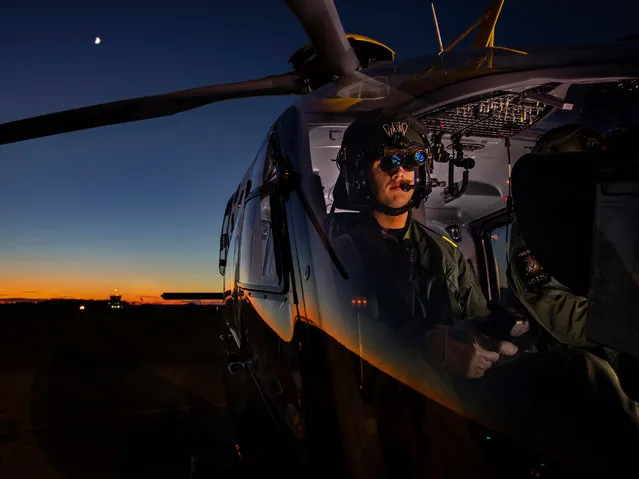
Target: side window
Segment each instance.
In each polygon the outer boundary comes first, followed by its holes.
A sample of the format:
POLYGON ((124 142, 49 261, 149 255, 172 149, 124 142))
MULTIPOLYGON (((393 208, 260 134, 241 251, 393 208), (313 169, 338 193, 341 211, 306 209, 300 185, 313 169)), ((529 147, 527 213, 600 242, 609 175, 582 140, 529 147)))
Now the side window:
POLYGON ((239 186, 230 202, 229 236, 231 235, 235 229, 236 221, 239 209, 236 203, 240 195, 240 191, 239 186))
POLYGON ((491 233, 491 243, 493 260, 495 271, 495 279, 497 283, 497 287, 502 304, 507 305, 512 305, 514 295, 509 285, 507 277, 507 271, 510 249, 512 241, 512 225, 509 223, 495 228, 491 233))
POLYGON ((251 181, 253 188, 260 186, 265 182, 265 178, 268 172, 269 167, 267 159, 270 150, 269 146, 269 142, 270 134, 264 141, 257 154, 251 177, 251 181))
POLYGON ((250 197, 245 206, 245 211, 243 221, 239 281, 248 286, 255 286, 255 289, 261 289, 265 286, 270 290, 280 290, 282 285, 279 263, 278 252, 275 247, 273 221, 271 205, 272 201, 272 196, 268 194, 258 194, 250 197))
POLYGON ((509 244, 507 240, 507 233, 508 225, 503 225, 493 230, 491 234, 491 243, 494 260, 494 266, 496 274, 497 283, 499 290, 500 296, 503 296, 502 290, 507 288, 508 286, 506 274, 508 255, 507 248, 509 244))
POLYGON ((279 200, 272 192, 270 187, 276 176, 275 162, 269 147, 261 161, 263 168, 259 168, 261 177, 262 173, 267 181, 252 191, 245 202, 241 243, 239 281, 249 289, 276 291, 281 291, 283 287, 282 265, 276 234, 280 220, 277 216, 277 207, 279 200))
POLYGON ((219 272, 224 277, 226 268, 228 252, 230 244, 230 238, 232 210, 233 210, 235 195, 233 195, 227 204, 221 230, 219 249, 220 247, 219 260, 219 272))
POLYGON ((275 156, 273 149, 269 147, 266 151, 264 167, 262 175, 262 183, 264 184, 269 183, 277 179, 277 166, 275 156))

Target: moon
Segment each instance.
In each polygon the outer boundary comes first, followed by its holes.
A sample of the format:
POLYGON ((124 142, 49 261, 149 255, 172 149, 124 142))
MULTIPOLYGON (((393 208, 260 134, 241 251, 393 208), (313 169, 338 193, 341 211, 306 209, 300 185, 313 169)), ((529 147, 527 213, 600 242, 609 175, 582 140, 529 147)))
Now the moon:
POLYGON ((96 37, 94 41, 95 44, 97 45, 101 43, 101 41, 100 37, 96 37))

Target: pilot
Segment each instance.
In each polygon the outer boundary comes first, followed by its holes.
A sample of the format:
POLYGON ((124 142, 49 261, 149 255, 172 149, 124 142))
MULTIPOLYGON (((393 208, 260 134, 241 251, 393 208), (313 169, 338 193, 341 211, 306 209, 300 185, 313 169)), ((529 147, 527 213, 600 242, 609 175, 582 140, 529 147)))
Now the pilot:
POLYGON ((521 335, 527 331, 521 317, 513 316, 497 307, 492 312, 470 266, 459 251, 435 232, 413 219, 412 211, 428 194, 426 167, 431 152, 418 129, 420 124, 417 120, 407 118, 400 121, 383 117, 369 121, 354 122, 347 130, 337 160, 340 171, 341 187, 347 190, 349 206, 362 212, 347 232, 336 239, 335 246, 351 265, 355 284, 366 284, 371 296, 378 299, 379 317, 394 329, 422 329, 432 348, 440 354, 445 365, 458 375, 470 378, 479 378, 503 355, 509 356, 517 353, 518 347, 507 340, 514 334, 521 335), (469 321, 463 328, 453 327, 453 319, 469 321), (451 337, 465 337, 461 342, 451 337))
POLYGON ((514 435, 526 436, 528 441, 561 452, 563 458, 585 472, 606 473, 617 467, 627 467, 630 456, 626 452, 639 450, 639 415, 637 404, 626 397, 608 364, 585 352, 552 351, 543 353, 521 354, 510 339, 520 320, 490 308, 470 268, 459 251, 412 217, 411 210, 419 205, 429 192, 426 165, 430 153, 421 122, 405 116, 381 115, 372 118, 357 120, 346 130, 337 160, 340 171, 337 187, 345 188, 349 207, 361 212, 351 226, 332 242, 346 268, 354 291, 376 301, 379 312, 368 320, 377 320, 407 336, 410 344, 422 348, 450 379, 468 416, 478 418, 488 416, 492 423, 514 435))

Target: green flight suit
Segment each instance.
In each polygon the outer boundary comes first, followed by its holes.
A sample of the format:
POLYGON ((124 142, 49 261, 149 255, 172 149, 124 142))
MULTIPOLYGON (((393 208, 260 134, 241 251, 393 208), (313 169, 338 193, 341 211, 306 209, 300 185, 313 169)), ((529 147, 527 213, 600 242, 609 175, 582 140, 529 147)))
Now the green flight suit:
POLYGON ((585 326, 588 310, 587 298, 575 295, 565 286, 545 272, 528 247, 521 234, 513 243, 510 252, 510 259, 507 271, 507 276, 513 292, 537 322, 547 330, 555 339, 564 344, 582 347, 592 347, 597 346, 586 338, 585 331, 585 326))
MULTIPOLYGON (((382 322, 388 331, 383 341, 397 341, 406 347, 418 349, 431 360, 436 370, 446 377, 426 339, 427 333, 439 325, 470 319, 480 322, 490 316, 490 310, 472 271, 457 247, 446 241, 438 234, 411 219, 405 229, 390 233, 383 229, 372 216, 363 214, 352 219, 346 230, 331 242, 349 276, 350 289, 343 299, 347 302, 352 295, 366 297, 369 302, 369 320, 382 322)), ((412 432, 414 418, 421 415, 416 406, 419 402, 414 391, 381 374, 375 369, 362 365, 361 377, 363 381, 362 393, 375 398, 372 412, 383 453, 396 476, 414 477, 406 472, 411 462, 409 451, 413 451, 414 468, 429 467, 430 447, 412 432)), ((466 427, 447 412, 435 413, 441 406, 429 405, 428 424, 439 421, 447 427, 446 431, 430 431, 440 438, 438 456, 450 458, 446 466, 448 472, 456 477, 491 477, 484 471, 485 465, 466 427), (464 450, 465 461, 454 462, 461 449, 464 450), (469 469, 462 474, 460 469, 469 469)), ((446 383, 453 386, 447 378, 446 383)))
MULTIPOLYGON (((489 424, 535 450, 539 449, 586 476, 591 472, 597 477, 634 466, 634 453, 639 450, 639 412, 636 404, 624 394, 614 373, 608 364, 591 354, 577 350, 524 354, 516 360, 496 365, 480 379, 451 378, 467 417, 489 424)), ((353 226, 331 242, 346 268, 353 290, 347 293, 362 294, 370 299, 377 298, 378 310, 369 320, 383 322, 395 332, 387 340, 399 340, 408 347, 430 347, 423 339, 426 333, 441 324, 454 325, 466 320, 478 325, 490 323, 493 315, 470 267, 459 250, 438 235, 411 219, 403 236, 389 234, 369 215, 359 215, 353 226)), ((380 404, 380 411, 399 411, 403 406, 401 401, 380 404)), ((391 414, 388 425, 400 419, 391 414)))
MULTIPOLYGON (((588 315, 588 302, 587 298, 573 294, 570 289, 545 272, 530 250, 521 234, 514 241, 510 251, 510 259, 507 271, 507 276, 511 287, 514 293, 535 320, 559 342, 568 346, 589 349, 598 348, 597 344, 588 340, 585 333, 585 328, 588 315)), ((610 363, 614 366, 618 352, 610 348, 602 348, 610 363)))
POLYGON ((369 296, 390 296, 387 302, 393 304, 393 310, 387 315, 380 311, 380 317, 388 322, 390 313, 396 319, 404 313, 401 307, 403 302, 411 307, 406 308, 405 315, 426 322, 430 329, 438 324, 451 324, 453 320, 464 320, 485 321, 491 314, 487 302, 471 268, 457 247, 446 241, 439 235, 411 218, 402 241, 385 233, 372 216, 362 215, 347 232, 335 240, 334 245, 339 257, 347 262, 349 274, 353 275, 352 282, 356 288, 370 287, 369 296), (417 258, 414 267, 423 274, 410 274, 410 266, 397 259, 403 256, 401 243, 412 242, 417 258), (389 288, 388 284, 398 285, 402 282, 409 284, 415 288, 389 288), (402 290, 411 297, 393 297, 394 289, 402 290), (440 300, 445 297, 449 300, 445 302, 440 300), (393 281, 389 280, 389 275, 393 276, 393 281))

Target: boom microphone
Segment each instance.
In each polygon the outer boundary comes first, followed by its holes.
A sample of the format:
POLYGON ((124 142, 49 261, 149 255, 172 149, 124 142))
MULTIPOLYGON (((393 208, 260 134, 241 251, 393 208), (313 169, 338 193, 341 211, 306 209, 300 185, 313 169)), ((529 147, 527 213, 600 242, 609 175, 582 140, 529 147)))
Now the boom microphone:
POLYGON ((403 184, 399 185, 399 189, 403 191, 408 191, 413 190, 417 188, 432 188, 436 186, 444 186, 438 183, 434 184, 427 185, 429 186, 423 185, 412 185, 408 183, 401 183, 403 184))
POLYGON ((423 185, 418 183, 414 184, 406 183, 402 183, 398 186, 402 191, 407 192, 414 189, 419 188, 431 189, 438 187, 443 187, 447 184, 445 182, 439 181, 435 178, 431 178, 427 180, 425 185, 423 185))

